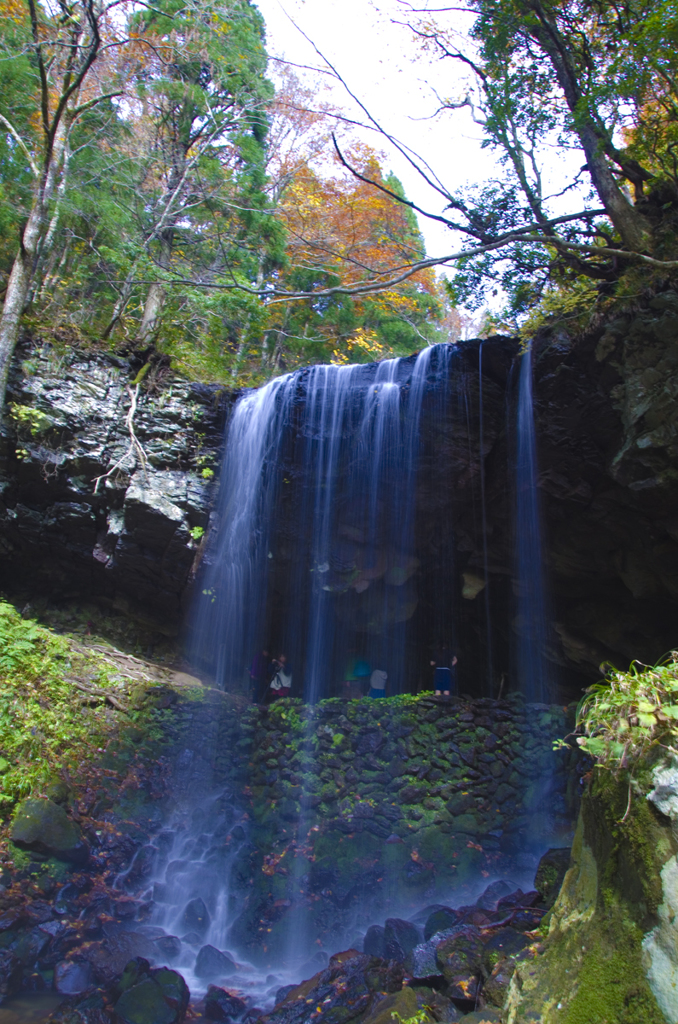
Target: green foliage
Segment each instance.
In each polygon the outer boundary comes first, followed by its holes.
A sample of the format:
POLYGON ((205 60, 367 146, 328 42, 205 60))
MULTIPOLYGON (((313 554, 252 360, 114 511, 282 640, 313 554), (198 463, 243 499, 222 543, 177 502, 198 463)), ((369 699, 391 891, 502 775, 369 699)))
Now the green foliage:
POLYGON ((430 1024, 431 1016, 425 1007, 423 1008, 411 1016, 404 1019, 397 1011, 392 1012, 391 1018, 399 1024, 430 1024))
POLYGON ((189 532, 192 539, 196 541, 200 541, 204 535, 205 531, 203 527, 195 526, 189 532))
MULTIPOLYGON (((635 662, 626 673, 610 668, 606 683, 596 684, 588 688, 577 709, 576 724, 577 744, 600 766, 616 773, 641 761, 652 745, 661 741, 671 749, 678 734, 678 652, 673 652, 669 660, 651 668, 635 662)), ((555 748, 568 746, 562 739, 554 743, 555 748)))
POLYGON ((42 411, 32 407, 15 404, 11 404, 9 408, 10 417, 15 424, 19 433, 27 433, 34 437, 50 429, 53 424, 51 419, 42 411))
MULTIPOLYGON (((564 326, 573 333, 584 331, 590 322, 594 310, 600 306, 601 294, 598 287, 590 278, 579 278, 571 282, 566 286, 558 286, 544 290, 537 305, 533 305, 519 326, 519 332, 522 338, 527 339, 533 337, 537 330, 555 323, 564 326)), ((515 322, 510 326, 516 327, 515 322)))

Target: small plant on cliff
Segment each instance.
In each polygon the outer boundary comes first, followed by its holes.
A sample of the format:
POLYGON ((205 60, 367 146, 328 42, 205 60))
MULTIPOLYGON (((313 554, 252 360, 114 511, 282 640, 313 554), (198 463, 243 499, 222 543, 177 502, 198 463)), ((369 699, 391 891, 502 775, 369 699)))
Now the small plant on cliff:
POLYGON ((11 404, 9 410, 10 416, 16 427, 18 432, 27 435, 34 437, 48 430, 52 425, 52 421, 49 416, 37 409, 30 406, 15 404, 11 404))
MULTIPOLYGON (((678 651, 674 651, 665 663, 650 667, 635 661, 627 672, 609 669, 606 682, 588 687, 577 709, 575 735, 577 744, 600 766, 617 772, 640 760, 652 744, 659 743, 678 755, 673 745, 678 739, 678 651)), ((555 748, 568 746, 565 740, 558 740, 553 744, 555 748)))

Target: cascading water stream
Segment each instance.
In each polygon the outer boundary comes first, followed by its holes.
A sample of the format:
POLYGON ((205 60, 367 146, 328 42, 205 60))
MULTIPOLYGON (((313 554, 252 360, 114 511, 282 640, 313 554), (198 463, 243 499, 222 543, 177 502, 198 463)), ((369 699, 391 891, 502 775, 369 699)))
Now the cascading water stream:
MULTIPOLYGON (((415 359, 396 359, 365 366, 316 366, 276 381, 239 401, 232 419, 223 470, 216 542, 210 550, 195 622, 194 661, 213 662, 215 647, 220 651, 215 673, 219 686, 240 687, 246 667, 258 651, 273 643, 271 654, 285 653, 292 667, 295 693, 312 703, 341 692, 342 681, 351 682, 350 661, 388 672, 390 693, 406 689, 407 625, 416 610, 415 498, 420 444, 420 419, 424 403, 446 388, 453 349, 444 345, 425 350, 415 359)), ((452 622, 453 608, 441 606, 442 623, 452 622)))
POLYGON ((479 346, 478 362, 479 378, 479 453, 482 543, 483 566, 485 585, 483 589, 485 612, 486 640, 485 648, 486 654, 486 666, 487 692, 492 695, 494 687, 493 643, 490 596, 490 584, 488 550, 488 534, 486 492, 485 479, 484 420, 483 381, 483 368, 482 364, 483 342, 479 346))
MULTIPOLYGON (((484 815, 482 845, 463 836, 448 871, 455 872, 469 849, 489 857, 483 878, 503 854, 500 841, 519 805, 513 784, 499 782, 487 767, 488 745, 471 768, 478 743, 461 745, 442 732, 430 755, 433 770, 421 764, 419 744, 407 744, 414 720, 393 717, 399 702, 316 703, 325 697, 365 693, 365 674, 347 671, 357 660, 388 672, 391 694, 413 689, 411 648, 426 663, 428 645, 449 643, 460 651, 471 642, 463 627, 481 643, 491 637, 489 604, 460 612, 454 510, 456 488, 472 487, 479 457, 481 466, 482 547, 466 548, 488 577, 487 510, 482 464, 486 434, 481 377, 477 420, 463 362, 453 346, 435 346, 414 357, 363 366, 317 366, 281 378, 239 400, 230 423, 217 515, 194 622, 194 658, 210 666, 219 688, 241 693, 234 698, 208 691, 215 710, 190 726, 191 744, 179 757, 176 813, 154 840, 154 871, 144 874, 144 853, 119 882, 129 888, 142 879, 153 916, 144 931, 198 993, 216 978, 261 1005, 272 1002, 281 985, 315 973, 336 943, 360 941, 375 912, 374 887, 383 913, 413 912, 405 887, 447 859, 447 840, 433 833, 449 821, 427 821, 422 841, 433 844, 430 862, 415 848, 403 864, 400 848, 424 814, 413 808, 406 827, 397 806, 436 792, 436 814, 455 788, 445 786, 446 773, 485 794, 447 813, 465 819, 464 829, 477 827, 473 807, 484 815), (308 704, 281 700, 272 708, 253 708, 246 725, 224 732, 219 724, 243 711, 242 688, 248 664, 263 647, 289 656, 297 692, 308 704), (333 824, 336 848, 364 833, 372 845, 354 861, 366 874, 359 905, 343 906, 351 889, 316 862, 327 842, 320 819, 333 824), (433 580, 422 621, 414 622, 420 562, 433 580), (338 924, 318 935, 315 900, 331 901, 338 924), (358 714, 370 719, 351 750, 345 748, 358 714), (268 880, 251 905, 244 889, 256 881, 251 872, 268 880), (233 754, 234 777, 217 767, 231 747, 248 751, 233 754), (279 830, 271 844, 262 829, 271 810, 279 830), (375 868, 374 846, 385 850, 383 865, 375 868), (252 742, 235 737, 249 728, 252 742), (266 915, 284 906, 280 920, 266 915), (438 761, 448 747, 453 760, 438 761), (455 390, 447 389, 454 370, 455 390)), ((538 511, 530 355, 522 358, 517 423, 517 552, 521 631, 520 678, 528 700, 540 699, 545 686, 544 653, 546 630, 538 511)), ((553 780, 540 776, 526 795, 521 831, 526 862, 554 829, 532 807, 549 797, 553 780)), ((422 703, 427 723, 444 719, 440 707, 422 703)), ((485 697, 480 722, 486 727, 495 702, 485 697)), ((478 535, 474 504, 466 538, 478 535)), ((459 719, 451 733, 476 730, 459 719)), ((433 876, 422 902, 435 896, 433 876)), ((453 720, 457 704, 444 708, 453 720)), ((519 850, 512 862, 522 871, 519 850)), ((498 766, 508 780, 510 765, 498 766)))
POLYGON ((532 350, 530 346, 521 356, 518 395, 516 453, 516 498, 515 515, 517 598, 518 613, 517 620, 517 665, 519 688, 529 702, 541 702, 547 698, 550 675, 546 652, 548 641, 548 621, 539 500, 537 485, 538 474, 532 391, 532 350))
POLYGON ((222 687, 241 675, 241 671, 262 632, 266 598, 265 589, 267 580, 266 561, 270 520, 266 513, 274 503, 278 481, 275 475, 264 471, 267 465, 277 463, 282 433, 281 417, 286 409, 286 402, 279 400, 292 385, 292 378, 282 376, 263 388, 248 394, 237 403, 230 425, 229 438, 222 469, 218 516, 224 527, 216 532, 216 542, 213 557, 219 572, 209 573, 198 606, 197 632, 199 644, 207 644, 212 654, 217 682, 222 687))
MULTIPOLYGON (((271 653, 287 653, 298 691, 310 704, 339 691, 349 662, 357 659, 388 672, 390 693, 401 692, 407 685, 407 625, 416 607, 415 500, 419 468, 421 412, 428 401, 433 419, 442 415, 454 348, 444 345, 424 350, 414 359, 396 359, 365 366, 317 366, 276 380, 238 401, 229 428, 213 543, 208 552, 194 623, 193 660, 211 665, 219 687, 240 690, 252 657, 275 637, 271 653)), ((178 822, 158 865, 160 890, 166 902, 154 925, 176 935, 191 931, 184 904, 203 892, 210 923, 199 939, 224 950, 230 924, 227 862, 222 863, 222 885, 213 885, 208 851, 222 840, 207 833, 193 834, 218 809, 218 834, 238 837, 238 812, 225 795, 206 796, 195 830, 178 822)), ((309 951, 302 920, 292 916, 285 965, 298 967, 309 951)), ((437 600, 438 630, 451 632, 454 609, 437 600)), ((303 807, 292 827, 296 843, 303 845, 308 827, 303 807)), ((179 966, 199 985, 190 960, 179 966)), ((452 567, 443 561, 438 568, 447 580, 452 578, 452 567)))

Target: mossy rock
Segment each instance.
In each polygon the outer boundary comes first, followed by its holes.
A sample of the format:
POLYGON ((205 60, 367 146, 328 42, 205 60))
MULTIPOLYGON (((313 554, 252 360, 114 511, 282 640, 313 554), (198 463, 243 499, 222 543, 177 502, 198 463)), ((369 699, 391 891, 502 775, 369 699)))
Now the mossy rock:
MULTIPOLYGON (((182 978, 183 988, 175 979, 173 985, 163 984, 161 979, 147 975, 135 985, 123 992, 114 1007, 116 1019, 125 1024, 180 1024, 184 1017, 188 1000, 188 990, 182 978), (178 1001, 174 992, 182 996, 178 1001)), ((176 980, 181 978, 176 972, 163 969, 155 973, 159 975, 174 975, 176 980)))
POLYGON ((534 886, 539 893, 543 904, 548 908, 553 905, 560 889, 570 862, 570 847, 566 848, 556 848, 548 850, 542 857, 539 863, 535 877, 534 886))
MULTIPOLYGON (((369 1016, 364 1019, 364 1024, 392 1024, 398 1020, 408 1020, 418 1013, 419 1007, 415 991, 411 988, 405 987, 401 991, 387 995, 379 1000, 369 1016)), ((435 1020, 427 1012, 420 1020, 422 1021, 435 1020)))
POLYGON ((654 912, 662 897, 661 867, 676 849, 668 824, 660 822, 642 795, 633 799, 627 811, 628 783, 602 772, 583 799, 572 851, 572 859, 550 917, 545 953, 537 960, 518 966, 507 997, 507 1019, 513 1024, 539 1019, 544 1024, 662 1024, 666 1022, 648 982, 642 946, 644 933, 654 922, 654 912))
POLYGON ((11 831, 12 842, 17 846, 76 864, 85 864, 89 858, 89 848, 83 837, 79 826, 69 818, 63 808, 49 799, 28 798, 20 802, 16 809, 11 831))
POLYGON ((61 779, 55 779, 46 786, 45 793, 46 797, 54 803, 60 805, 67 805, 72 795, 72 792, 69 786, 61 779))

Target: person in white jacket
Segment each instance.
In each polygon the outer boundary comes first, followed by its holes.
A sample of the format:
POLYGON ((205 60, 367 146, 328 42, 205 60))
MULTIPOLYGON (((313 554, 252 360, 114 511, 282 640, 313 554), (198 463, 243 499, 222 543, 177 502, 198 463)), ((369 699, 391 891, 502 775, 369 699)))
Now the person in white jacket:
POLYGON ((385 697, 385 690, 388 677, 386 672, 380 669, 376 669, 372 671, 370 679, 370 688, 368 696, 372 698, 380 698, 385 697))

